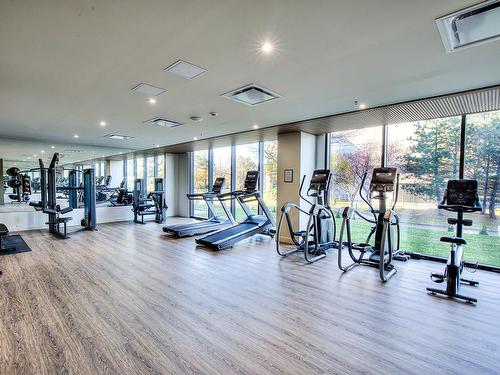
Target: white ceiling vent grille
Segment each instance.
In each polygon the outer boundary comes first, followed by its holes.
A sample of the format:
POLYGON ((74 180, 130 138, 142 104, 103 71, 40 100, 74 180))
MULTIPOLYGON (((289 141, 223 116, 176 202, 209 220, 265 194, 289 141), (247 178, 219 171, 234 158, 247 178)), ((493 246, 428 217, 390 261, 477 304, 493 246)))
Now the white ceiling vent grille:
POLYGON ((125 135, 115 134, 108 134, 103 137, 106 137, 111 139, 120 140, 128 140, 133 138, 135 137, 125 135))
POLYGON ((178 60, 178 61, 174 63, 163 70, 169 72, 190 80, 195 78, 201 75, 207 71, 206 69, 200 67, 190 63, 182 60, 178 60))
POLYGON ((280 95, 267 89, 262 87, 255 84, 250 84, 250 85, 239 88, 222 95, 227 98, 235 101, 241 103, 251 106, 263 103, 268 102, 275 99, 280 98, 280 95))
POLYGON ((139 92, 146 95, 151 96, 158 96, 166 92, 166 90, 162 88, 151 85, 144 83, 140 83, 140 84, 136 86, 131 89, 133 91, 139 92))
POLYGON ((172 120, 165 119, 160 117, 155 117, 155 118, 148 120, 144 121, 143 123, 147 125, 152 125, 157 126, 170 128, 174 128, 179 126, 183 124, 180 123, 172 120))
POLYGON ((488 0, 437 19, 435 20, 444 45, 447 52, 452 52, 456 50, 465 48, 489 42, 500 38, 500 0, 488 0))

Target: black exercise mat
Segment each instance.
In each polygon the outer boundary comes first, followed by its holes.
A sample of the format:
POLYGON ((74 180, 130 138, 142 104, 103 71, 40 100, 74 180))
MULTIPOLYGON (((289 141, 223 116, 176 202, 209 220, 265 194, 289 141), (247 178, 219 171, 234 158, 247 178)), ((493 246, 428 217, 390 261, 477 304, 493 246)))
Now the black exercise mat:
POLYGON ((21 236, 22 235, 8 235, 2 239, 2 248, 15 248, 14 250, 10 250, 6 251, 3 249, 0 250, 0 255, 4 255, 13 254, 32 251, 29 247, 21 236))

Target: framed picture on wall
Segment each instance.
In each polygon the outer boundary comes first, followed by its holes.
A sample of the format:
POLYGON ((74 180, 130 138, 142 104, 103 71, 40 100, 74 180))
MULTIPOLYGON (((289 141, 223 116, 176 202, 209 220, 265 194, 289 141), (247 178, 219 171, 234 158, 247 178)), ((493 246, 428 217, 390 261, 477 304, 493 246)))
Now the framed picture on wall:
POLYGON ((284 169, 284 182, 287 183, 293 183, 293 169, 284 169))

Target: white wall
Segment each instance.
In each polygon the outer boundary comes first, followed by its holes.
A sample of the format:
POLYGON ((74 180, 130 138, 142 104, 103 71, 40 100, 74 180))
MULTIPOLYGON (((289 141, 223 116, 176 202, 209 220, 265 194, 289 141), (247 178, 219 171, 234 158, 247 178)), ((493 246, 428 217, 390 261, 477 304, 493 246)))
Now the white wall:
POLYGON ((187 153, 183 154, 178 154, 178 164, 176 180, 177 188, 177 216, 189 217, 189 203, 185 195, 189 193, 189 165, 188 154, 187 153))
MULTIPOLYGON (((33 211, 11 212, 4 212, 0 213, 0 222, 6 225, 10 231, 16 231, 40 229, 45 229, 49 226, 45 224, 48 219, 48 215, 33 209, 33 211)), ((97 207, 96 212, 96 216, 97 224, 112 222, 133 220, 133 214, 130 206, 118 206, 116 207, 97 207)), ((76 209, 65 215, 60 215, 63 217, 72 217, 72 220, 68 222, 68 227, 80 226, 80 222, 84 215, 84 211, 82 207, 81 209, 76 209)))

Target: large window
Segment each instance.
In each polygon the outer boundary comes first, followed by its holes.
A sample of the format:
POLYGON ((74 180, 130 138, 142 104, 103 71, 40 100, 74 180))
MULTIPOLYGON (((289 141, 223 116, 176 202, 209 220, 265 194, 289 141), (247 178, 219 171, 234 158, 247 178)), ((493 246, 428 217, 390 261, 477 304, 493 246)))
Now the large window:
MULTIPOLYGON (((222 191, 224 193, 231 191, 231 160, 232 146, 218 148, 212 149, 213 157, 213 179, 220 177, 225 177, 225 184, 222 191)), ((217 214, 221 216, 225 216, 222 206, 214 199, 214 205, 216 209, 217 214)))
POLYGON ((156 177, 165 179, 165 156, 162 154, 157 156, 157 160, 156 177))
MULTIPOLYGON (((236 146, 236 189, 243 189, 247 171, 255 170, 259 169, 259 143, 254 143, 252 144, 240 145, 236 146)), ((247 218, 239 204, 236 204, 235 220, 241 220, 247 218)), ((257 214, 258 204, 255 202, 248 204, 253 214, 257 214)))
MULTIPOLYGON (((192 191, 201 192, 208 190, 209 184, 209 175, 214 179, 218 177, 226 177, 226 182, 223 192, 242 189, 247 171, 256 170, 260 171, 259 187, 264 201, 272 213, 276 213, 277 183, 277 141, 272 141, 216 148, 209 150, 193 152, 192 191), (231 179, 236 183, 231 187, 231 179)), ((206 207, 203 202, 194 204, 192 209, 195 217, 206 217, 206 207)), ((237 220, 241 220, 247 218, 238 203, 233 202, 230 209, 237 220)), ((254 214, 258 214, 258 207, 256 203, 249 203, 249 207, 254 214)), ((223 215, 223 211, 220 205, 215 201, 215 207, 219 215, 223 215)))
POLYGON ((127 159, 126 169, 127 175, 127 189, 130 191, 132 191, 134 187, 135 172, 134 167, 134 159, 127 159))
POLYGON ((458 178, 459 166, 460 127, 461 117, 447 118, 393 125, 388 125, 387 165, 397 167, 400 174, 400 185, 398 201, 396 210, 401 220, 401 246, 403 250, 444 257, 448 256, 449 246, 439 240, 441 236, 446 235, 448 228, 446 218, 454 215, 437 209, 437 201, 442 199, 447 180, 454 178, 458 178))
POLYGON ((465 257, 472 260, 479 259, 480 263, 485 263, 500 266, 500 244, 498 216, 500 212, 499 206, 500 201, 500 111, 472 115, 466 116, 465 178, 478 180, 480 200, 483 208, 481 213, 467 215, 473 222, 473 226, 465 228, 464 233, 467 243, 465 257))
POLYGON ((277 185, 278 181, 277 176, 278 144, 277 141, 264 142, 263 149, 264 154, 263 157, 263 185, 261 189, 263 193, 263 199, 276 219, 277 191, 277 185))
MULTIPOLYGON (((204 150, 200 151, 195 151, 193 154, 193 193, 200 193, 207 192, 209 189, 208 176, 209 172, 208 157, 208 150, 204 150)), ((208 217, 208 211, 206 205, 203 201, 194 201, 193 206, 193 217, 206 218, 208 217)))
MULTIPOLYGON (((500 197, 500 111, 464 116, 460 116, 386 126, 387 141, 385 151, 386 156, 385 165, 397 167, 400 174, 400 189, 396 210, 400 218, 401 250, 433 256, 448 257, 449 245, 440 241, 440 237, 452 235, 456 229, 447 223, 447 218, 456 215, 437 209, 437 201, 442 199, 448 180, 459 178, 462 169, 464 178, 477 179, 479 186, 479 194, 483 209, 481 213, 465 215, 474 221, 473 227, 464 227, 464 237, 467 241, 464 258, 471 261, 500 267, 500 242, 498 221, 500 197), (460 144, 461 136, 465 137, 465 146, 462 151, 460 144), (460 157, 463 152, 464 164, 460 165, 460 157), (461 134, 463 120, 466 134, 461 134)), ((359 198, 360 189, 364 197, 368 192, 368 181, 361 188, 360 184, 363 173, 367 172, 369 181, 373 167, 382 165, 383 129, 379 127, 331 133, 331 168, 334 174, 331 196, 331 205, 336 208, 350 205, 362 211, 368 207, 359 198)), ((353 241, 365 241, 370 225, 359 219, 352 224, 353 241)))
MULTIPOLYGON (((340 223, 340 211, 343 207, 352 206, 364 213, 368 208, 359 195, 362 180, 364 175, 368 174, 362 189, 363 197, 368 193, 369 182, 373 168, 380 165, 381 161, 382 143, 382 127, 368 128, 331 133, 331 142, 330 147, 331 151, 330 164, 333 175, 331 187, 330 204, 337 209, 337 219, 340 223)), ((360 219, 355 221, 352 226, 353 241, 364 242, 370 230, 370 223, 360 219)))
POLYGON ((154 157, 147 157, 146 161, 147 187, 147 191, 150 192, 154 191, 154 179, 155 175, 154 174, 155 166, 154 162, 155 162, 154 157))
POLYGON ((136 171, 135 178, 138 179, 144 179, 144 158, 142 157, 137 157, 136 160, 136 171))

